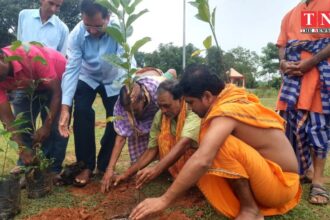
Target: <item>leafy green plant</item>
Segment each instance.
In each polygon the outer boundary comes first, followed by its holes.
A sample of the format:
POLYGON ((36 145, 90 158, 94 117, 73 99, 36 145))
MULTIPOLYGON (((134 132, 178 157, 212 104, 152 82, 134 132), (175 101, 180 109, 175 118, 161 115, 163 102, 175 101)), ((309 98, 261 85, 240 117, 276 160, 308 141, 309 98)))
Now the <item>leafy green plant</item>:
POLYGON ((2 144, 0 146, 0 153, 3 154, 2 159, 2 164, 0 176, 0 180, 4 179, 5 177, 5 169, 8 163, 15 164, 15 162, 12 158, 8 157, 8 151, 11 149, 17 151, 19 150, 19 146, 17 142, 14 141, 12 137, 17 134, 21 133, 28 132, 28 129, 17 129, 20 125, 25 124, 27 121, 23 119, 22 114, 19 114, 10 126, 16 130, 10 131, 5 128, 0 128, 0 136, 2 140, 2 144))
MULTIPOLYGON (((198 10, 198 12, 195 16, 197 19, 208 24, 211 30, 212 34, 208 36, 204 39, 203 44, 205 49, 199 49, 193 52, 191 56, 197 56, 201 54, 202 52, 206 51, 212 47, 212 41, 214 37, 215 44, 220 54, 222 53, 221 49, 219 45, 215 31, 216 12, 216 8, 213 8, 211 12, 208 0, 196 0, 188 2, 198 10)), ((227 81, 227 76, 228 75, 224 74, 224 80, 227 81)))
POLYGON ((211 14, 209 5, 208 0, 196 0, 194 1, 188 2, 197 9, 198 13, 194 16, 198 19, 206 23, 208 23, 210 28, 213 34, 206 37, 203 42, 203 44, 205 48, 204 50, 197 50, 191 55, 193 56, 198 55, 202 52, 208 49, 212 46, 212 36, 213 35, 216 45, 216 46, 220 51, 220 47, 216 36, 215 29, 216 8, 213 9, 211 14))
MULTIPOLYGON (((149 11, 146 9, 141 10, 143 11, 136 12, 136 6, 142 2, 142 0, 111 0, 113 1, 105 0, 97 0, 96 3, 100 4, 109 10, 117 16, 120 24, 114 24, 106 29, 106 33, 118 42, 119 46, 120 44, 124 50, 123 54, 119 57, 115 54, 107 55, 103 58, 110 63, 118 68, 125 70, 127 74, 124 79, 123 84, 127 87, 129 96, 132 93, 134 85, 135 79, 136 81, 135 73, 137 69, 132 67, 132 61, 134 58, 134 56, 142 46, 151 41, 151 37, 144 37, 131 44, 132 46, 128 43, 128 38, 132 35, 133 31, 133 23, 140 17, 149 11)), ((136 123, 133 112, 132 106, 130 106, 130 114, 133 118, 132 123, 133 130, 137 136, 139 132, 136 128, 136 123)), ((120 119, 112 116, 107 119, 107 122, 112 122, 120 119)))
POLYGON ((119 46, 120 44, 124 50, 124 53, 119 57, 115 54, 105 56, 104 58, 109 62, 115 66, 119 68, 124 69, 127 73, 124 83, 129 89, 129 93, 132 90, 135 78, 135 73, 137 69, 132 67, 132 59, 134 58, 134 54, 137 53, 140 48, 148 42, 151 41, 151 37, 144 37, 137 41, 132 44, 132 47, 128 42, 128 38, 132 35, 133 31, 133 23, 140 17, 149 11, 146 9, 141 10, 143 11, 136 12, 136 6, 142 2, 142 0, 111 0, 113 1, 105 0, 97 0, 96 2, 100 4, 105 7, 117 16, 120 24, 114 24, 110 27, 107 27, 106 32, 109 35, 118 42, 119 46))
MULTIPOLYGON (((40 105, 40 109, 45 108, 46 112, 50 112, 47 106, 41 104, 46 97, 39 95, 34 94, 41 83, 49 79, 33 79, 32 74, 32 63, 33 62, 39 62, 44 65, 47 65, 47 61, 42 57, 38 55, 33 57, 30 63, 27 59, 25 63, 29 66, 28 67, 30 74, 30 80, 29 84, 25 90, 28 97, 29 102, 30 118, 29 120, 32 125, 32 130, 26 131, 24 132, 28 132, 33 135, 41 125, 35 123, 38 122, 34 120, 35 116, 33 113, 33 103, 37 100, 40 105)), ((24 169, 37 169, 44 170, 50 167, 54 160, 46 158, 41 149, 41 143, 36 143, 32 148, 34 155, 33 161, 31 165, 26 166, 24 169)), ((14 51, 21 47, 22 47, 27 55, 30 51, 31 45, 36 45, 42 47, 44 46, 41 43, 33 41, 28 43, 26 42, 16 41, 11 44, 10 49, 14 51)), ((11 56, 4 57, 6 62, 17 61, 23 61, 23 57, 16 55, 11 56)), ((30 150, 23 146, 22 150, 30 150)))

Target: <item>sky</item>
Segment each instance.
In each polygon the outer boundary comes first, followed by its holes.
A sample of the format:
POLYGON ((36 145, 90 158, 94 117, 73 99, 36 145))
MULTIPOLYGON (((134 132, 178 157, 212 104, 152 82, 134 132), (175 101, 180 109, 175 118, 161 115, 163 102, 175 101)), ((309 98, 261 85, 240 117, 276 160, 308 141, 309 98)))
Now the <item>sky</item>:
MULTIPOLYGON (((269 41, 275 43, 279 34, 281 21, 284 15, 302 0, 209 0, 209 5, 212 10, 216 6, 216 34, 221 48, 226 51, 239 46, 243 47, 260 54, 262 47, 266 46, 269 41)), ((133 24, 134 31, 130 41, 132 42, 147 36, 153 40, 141 48, 141 51, 147 52, 151 52, 157 49, 160 43, 166 44, 171 42, 177 46, 182 46, 183 38, 183 0, 144 0, 136 10, 141 10, 146 8, 150 11, 141 17, 133 24)), ((191 0, 186 0, 186 44, 191 43, 201 50, 203 47, 202 42, 208 36, 212 34, 208 24, 201 21, 194 17, 198 10, 187 3, 191 0)))

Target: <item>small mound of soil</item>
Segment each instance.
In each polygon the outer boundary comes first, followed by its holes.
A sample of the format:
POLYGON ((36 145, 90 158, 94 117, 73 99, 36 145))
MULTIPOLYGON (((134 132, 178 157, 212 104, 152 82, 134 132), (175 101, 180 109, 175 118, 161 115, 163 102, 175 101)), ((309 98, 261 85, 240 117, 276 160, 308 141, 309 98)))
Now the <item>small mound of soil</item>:
MULTIPOLYGON (((68 189, 73 195, 79 197, 82 204, 77 204, 78 207, 68 208, 59 208, 49 209, 37 215, 28 218, 28 220, 42 220, 46 219, 59 220, 71 220, 75 219, 82 220, 121 219, 126 219, 132 210, 139 202, 143 201, 145 197, 141 191, 136 190, 134 182, 127 183, 123 183, 116 187, 106 194, 100 194, 100 182, 92 182, 83 188, 71 187, 68 189), (84 207, 83 202, 88 200, 97 193, 101 196, 94 207, 84 207)), ((205 201, 201 193, 197 188, 194 188, 187 192, 186 195, 178 199, 176 203, 172 207, 174 211, 168 212, 168 211, 159 213, 155 216, 148 218, 151 220, 190 220, 184 213, 179 210, 182 208, 190 208, 200 206, 205 201)))

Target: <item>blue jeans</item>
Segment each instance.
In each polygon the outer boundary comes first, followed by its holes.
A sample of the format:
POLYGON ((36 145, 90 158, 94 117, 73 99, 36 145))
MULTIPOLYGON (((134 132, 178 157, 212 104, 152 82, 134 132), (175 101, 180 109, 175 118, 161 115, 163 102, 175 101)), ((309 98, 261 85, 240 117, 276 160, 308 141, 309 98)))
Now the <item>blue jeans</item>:
MULTIPOLYGON (((105 89, 103 85, 98 86, 95 90, 83 81, 79 80, 74 98, 74 112, 73 114, 74 118, 73 125, 75 145, 75 150, 77 161, 83 161, 87 167, 89 169, 93 171, 95 167, 96 159, 95 129, 95 112, 92 107, 92 105, 96 97, 97 93, 101 96, 104 107, 106 111, 106 118, 113 115, 114 106, 118 96, 107 97, 105 89)), ((110 159, 116 136, 116 132, 114 130, 113 123, 108 122, 106 126, 101 142, 101 147, 97 159, 97 168, 101 171, 105 171, 108 165, 110 159)))
MULTIPOLYGON (((62 168, 62 164, 64 160, 68 141, 68 139, 61 136, 58 130, 58 126, 60 111, 59 111, 52 125, 50 134, 48 138, 42 143, 42 148, 43 152, 47 158, 53 158, 54 162, 51 168, 51 172, 57 173, 61 172, 62 168)), ((29 122, 21 126, 21 128, 33 128, 31 121, 30 98, 25 90, 16 90, 11 92, 10 97, 14 112, 15 117, 18 113, 23 113, 23 117, 29 122)), ((32 104, 32 113, 33 123, 36 124, 36 119, 39 114, 43 123, 47 116, 47 111, 45 107, 49 107, 52 95, 49 91, 42 90, 44 91, 37 91, 35 92, 32 104)), ((23 140, 23 144, 28 148, 32 148, 32 134, 27 134, 25 133, 21 135, 23 140)), ((19 158, 18 165, 23 165, 23 162, 19 158)), ((36 127, 39 127, 37 123, 36 127)))

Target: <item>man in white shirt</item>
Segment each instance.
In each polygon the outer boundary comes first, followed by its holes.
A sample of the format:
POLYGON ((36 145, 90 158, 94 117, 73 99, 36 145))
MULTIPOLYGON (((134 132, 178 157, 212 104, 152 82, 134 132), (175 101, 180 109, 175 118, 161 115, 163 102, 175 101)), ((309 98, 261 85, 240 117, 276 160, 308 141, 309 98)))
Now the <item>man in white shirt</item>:
POLYGON ((45 46, 52 48, 60 52, 65 55, 66 53, 66 44, 69 32, 67 25, 54 13, 58 12, 64 0, 40 0, 40 9, 26 9, 22 10, 19 14, 17 33, 17 40, 28 42, 33 41, 37 41, 41 43, 45 46))

